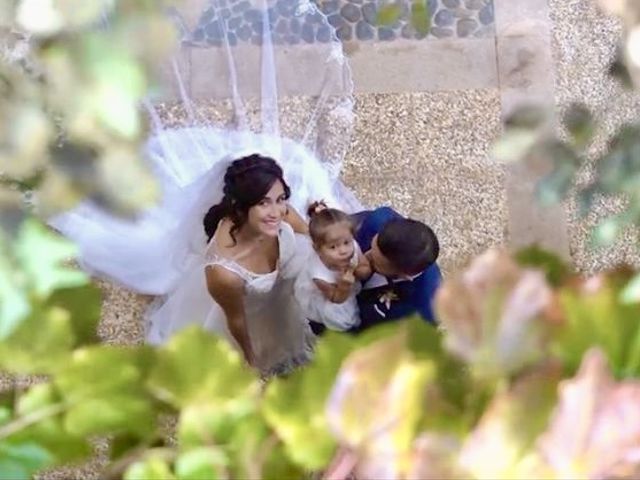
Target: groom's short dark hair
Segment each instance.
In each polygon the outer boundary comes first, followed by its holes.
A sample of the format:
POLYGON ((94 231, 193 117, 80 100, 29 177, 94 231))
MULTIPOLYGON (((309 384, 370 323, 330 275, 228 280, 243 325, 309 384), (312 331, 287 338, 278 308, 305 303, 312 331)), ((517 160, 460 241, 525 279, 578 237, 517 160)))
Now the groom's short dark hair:
POLYGON ((433 230, 423 223, 415 220, 403 218, 396 218, 389 221, 383 226, 378 235, 377 244, 380 251, 401 273, 409 275, 418 274, 435 262, 439 254, 439 242, 433 230))

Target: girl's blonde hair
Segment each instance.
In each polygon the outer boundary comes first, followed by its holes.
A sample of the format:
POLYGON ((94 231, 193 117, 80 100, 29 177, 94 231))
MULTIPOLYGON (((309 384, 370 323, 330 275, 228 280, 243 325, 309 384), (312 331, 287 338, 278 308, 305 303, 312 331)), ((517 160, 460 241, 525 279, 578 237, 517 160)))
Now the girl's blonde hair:
POLYGON ((309 227, 309 234, 315 246, 319 246, 324 244, 326 240, 326 235, 328 227, 340 223, 346 223, 351 231, 352 235, 354 234, 354 226, 348 214, 340 210, 333 208, 329 208, 324 201, 316 201, 311 204, 307 211, 310 218, 309 227))

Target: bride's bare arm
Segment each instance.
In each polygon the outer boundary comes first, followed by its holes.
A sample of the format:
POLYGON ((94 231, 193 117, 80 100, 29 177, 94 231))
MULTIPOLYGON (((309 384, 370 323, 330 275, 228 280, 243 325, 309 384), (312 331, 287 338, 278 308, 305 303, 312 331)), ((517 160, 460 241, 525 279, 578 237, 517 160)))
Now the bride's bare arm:
POLYGON ((222 308, 225 314, 228 326, 230 332, 241 348, 248 363, 253 366, 255 363, 255 356, 251 344, 247 328, 246 320, 243 301, 244 291, 244 282, 238 276, 227 270, 218 266, 207 266, 206 271, 207 287, 210 294, 213 298, 222 308))
POLYGON ((292 229, 297 233, 302 234, 308 234, 308 226, 304 219, 300 215, 293 207, 289 205, 288 208, 287 213, 284 220, 291 225, 292 229))

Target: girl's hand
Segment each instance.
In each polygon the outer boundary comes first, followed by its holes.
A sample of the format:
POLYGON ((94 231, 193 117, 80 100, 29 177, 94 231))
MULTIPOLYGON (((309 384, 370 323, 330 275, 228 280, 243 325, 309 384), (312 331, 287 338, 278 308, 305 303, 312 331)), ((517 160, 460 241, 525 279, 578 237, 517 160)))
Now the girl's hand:
POLYGON ((340 283, 345 286, 349 286, 349 287, 353 285, 355 281, 355 277, 354 272, 352 269, 347 269, 341 276, 339 280, 340 283))

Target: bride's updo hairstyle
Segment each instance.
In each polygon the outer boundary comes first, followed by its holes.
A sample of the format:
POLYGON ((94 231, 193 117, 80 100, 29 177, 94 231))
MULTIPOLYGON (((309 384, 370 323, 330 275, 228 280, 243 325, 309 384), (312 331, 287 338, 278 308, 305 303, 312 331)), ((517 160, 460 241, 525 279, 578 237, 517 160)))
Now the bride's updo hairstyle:
POLYGON ((249 210, 263 199, 278 179, 282 183, 287 200, 290 195, 290 189, 284 180, 282 168, 271 158, 256 154, 236 159, 227 169, 224 177, 223 198, 220 203, 211 207, 205 216, 203 222, 204 228, 208 241, 212 238, 219 223, 224 218, 229 218, 232 222, 230 233, 232 240, 236 241, 234 234, 247 222, 249 210))

